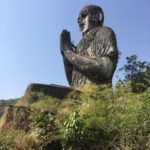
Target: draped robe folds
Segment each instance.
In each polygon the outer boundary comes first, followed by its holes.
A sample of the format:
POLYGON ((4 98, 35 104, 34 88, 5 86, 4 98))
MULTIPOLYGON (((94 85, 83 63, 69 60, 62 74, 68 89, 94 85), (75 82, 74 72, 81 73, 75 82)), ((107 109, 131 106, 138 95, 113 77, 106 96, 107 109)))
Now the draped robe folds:
POLYGON ((118 51, 117 46, 116 37, 114 33, 111 28, 106 27, 102 26, 103 27, 98 27, 94 28, 85 35, 80 41, 75 50, 75 51, 66 50, 64 53, 64 62, 66 74, 69 84, 73 87, 81 87, 86 84, 89 83, 102 84, 106 83, 107 84, 111 84, 112 82, 112 78, 117 65, 118 59, 118 51))

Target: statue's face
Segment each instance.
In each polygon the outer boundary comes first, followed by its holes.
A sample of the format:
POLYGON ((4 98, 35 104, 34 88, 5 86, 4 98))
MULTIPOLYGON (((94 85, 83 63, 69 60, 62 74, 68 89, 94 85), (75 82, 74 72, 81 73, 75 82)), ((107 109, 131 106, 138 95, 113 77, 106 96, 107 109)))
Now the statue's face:
POLYGON ((85 11, 86 12, 82 12, 79 17, 78 20, 79 25, 81 33, 83 34, 81 35, 84 35, 93 28, 93 26, 90 20, 90 14, 89 13, 85 11))

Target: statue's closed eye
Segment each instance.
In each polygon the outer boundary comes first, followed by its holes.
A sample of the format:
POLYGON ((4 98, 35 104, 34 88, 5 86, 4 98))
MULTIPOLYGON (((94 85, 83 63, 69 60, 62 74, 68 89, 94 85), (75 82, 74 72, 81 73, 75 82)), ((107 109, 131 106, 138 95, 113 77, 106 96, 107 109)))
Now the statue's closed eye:
POLYGON ((86 18, 86 17, 88 14, 87 13, 83 13, 81 16, 82 18, 86 18))

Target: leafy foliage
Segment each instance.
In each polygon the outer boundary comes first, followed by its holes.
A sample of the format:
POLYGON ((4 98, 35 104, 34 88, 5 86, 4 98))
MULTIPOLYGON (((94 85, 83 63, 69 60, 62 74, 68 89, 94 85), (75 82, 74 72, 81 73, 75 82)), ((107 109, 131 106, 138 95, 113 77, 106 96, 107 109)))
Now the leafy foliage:
POLYGON ((84 124, 83 120, 80 116, 79 112, 77 111, 73 112, 70 116, 69 119, 64 122, 64 141, 63 145, 64 149, 73 149, 77 147, 79 140, 80 142, 82 141, 84 132, 83 129, 84 124), (68 147, 70 142, 73 144, 71 145, 69 146, 71 147, 68 147))
POLYGON ((130 81, 131 83, 132 91, 136 93, 145 91, 150 85, 150 63, 149 63, 145 61, 139 61, 137 55, 131 55, 130 57, 126 57, 127 62, 123 67, 118 70, 123 71, 124 71, 125 77, 124 81, 126 82, 130 81))
POLYGON ((55 118, 54 114, 53 114, 50 112, 42 110, 42 111, 37 110, 33 110, 32 113, 32 121, 31 128, 33 129, 32 136, 39 141, 41 141, 40 143, 40 147, 44 146, 48 143, 46 142, 49 142, 55 137, 51 138, 53 135, 54 137, 53 132, 55 132, 59 129, 58 128, 55 122, 55 118))

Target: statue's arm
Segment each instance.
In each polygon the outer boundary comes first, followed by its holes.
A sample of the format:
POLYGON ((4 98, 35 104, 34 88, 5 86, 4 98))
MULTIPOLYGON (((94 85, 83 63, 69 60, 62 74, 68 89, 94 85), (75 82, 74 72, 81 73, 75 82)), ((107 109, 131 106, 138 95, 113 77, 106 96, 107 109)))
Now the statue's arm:
POLYGON ((60 36, 60 48, 63 59, 65 71, 66 77, 68 81, 69 85, 71 85, 72 79, 73 64, 72 63, 68 61, 64 55, 64 50, 65 52, 67 48, 67 50, 70 49, 68 50, 73 51, 74 47, 75 47, 71 42, 70 32, 66 30, 63 30, 60 36))
POLYGON ((100 59, 96 59, 84 57, 74 53, 68 50, 64 52, 65 57, 69 60, 69 62, 75 66, 79 71, 89 78, 94 79, 98 79, 96 78, 100 76, 98 75, 102 75, 103 72, 105 75, 106 70, 106 66, 111 65, 107 62, 111 62, 110 61, 109 57, 101 57, 100 59))
MULTIPOLYGON (((106 36, 108 36, 106 40, 104 37, 101 47, 93 47, 96 48, 97 54, 94 55, 94 57, 86 57, 76 54, 72 51, 68 50, 64 51, 64 55, 69 62, 73 65, 82 73, 89 78, 97 80, 104 77, 107 78, 111 78, 112 75, 116 67, 118 59, 118 52, 116 44, 116 39, 114 33, 111 33, 111 32, 106 36), (108 42, 105 41, 109 40, 108 41, 108 42), (99 56, 98 54, 99 52, 99 56)), ((101 35, 96 35, 99 36, 101 35)), ((92 44, 91 47, 92 49, 92 44)), ((96 40, 95 42, 97 42, 96 40)))
POLYGON ((73 66, 64 56, 63 59, 64 65, 66 77, 69 84, 70 85, 71 85, 72 77, 73 66))

